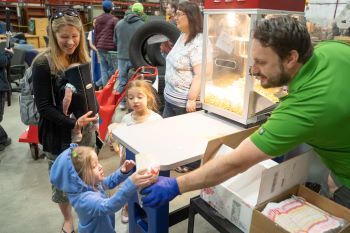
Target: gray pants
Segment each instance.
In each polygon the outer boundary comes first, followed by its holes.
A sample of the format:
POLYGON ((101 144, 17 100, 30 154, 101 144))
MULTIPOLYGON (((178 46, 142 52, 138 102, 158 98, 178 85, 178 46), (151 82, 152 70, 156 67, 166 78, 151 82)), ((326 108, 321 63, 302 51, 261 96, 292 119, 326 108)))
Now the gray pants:
MULTIPOLYGON (((6 92, 4 92, 0 91, 0 122, 2 122, 3 118, 4 110, 5 106, 6 92)), ((7 133, 5 131, 0 124, 0 143, 5 143, 8 137, 7 133)))

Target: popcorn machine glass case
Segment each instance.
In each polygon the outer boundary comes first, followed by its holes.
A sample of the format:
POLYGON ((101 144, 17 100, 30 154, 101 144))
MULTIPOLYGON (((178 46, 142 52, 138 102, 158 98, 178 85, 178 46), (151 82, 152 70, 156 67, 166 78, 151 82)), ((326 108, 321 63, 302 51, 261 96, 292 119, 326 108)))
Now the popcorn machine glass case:
POLYGON ((265 89, 260 86, 260 81, 249 75, 249 68, 253 63, 250 57, 250 50, 252 38, 252 30, 257 20, 266 17, 271 17, 284 14, 302 15, 302 12, 289 12, 285 11, 249 9, 242 10, 229 9, 231 10, 204 10, 204 41, 202 75, 201 100, 203 104, 203 109, 235 121, 244 125, 249 125, 266 118, 266 114, 262 114, 266 108, 271 106, 278 101, 277 95, 281 88, 275 88, 265 89))

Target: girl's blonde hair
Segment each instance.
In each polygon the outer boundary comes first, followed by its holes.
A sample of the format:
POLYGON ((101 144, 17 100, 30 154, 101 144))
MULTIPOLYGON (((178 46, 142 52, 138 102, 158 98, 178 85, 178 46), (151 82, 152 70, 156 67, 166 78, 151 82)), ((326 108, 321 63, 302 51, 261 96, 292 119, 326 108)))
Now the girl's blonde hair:
POLYGON ((137 88, 139 89, 146 95, 147 99, 147 108, 152 110, 156 112, 158 112, 158 104, 156 94, 154 89, 151 84, 147 81, 143 80, 133 80, 135 81, 131 81, 127 86, 126 92, 126 96, 128 95, 128 91, 132 88, 137 88))
POLYGON ((85 63, 89 61, 89 56, 87 51, 85 34, 81 20, 78 16, 72 16, 65 14, 61 17, 56 19, 51 18, 49 22, 49 28, 48 32, 49 40, 50 55, 53 66, 55 67, 57 71, 62 71, 66 69, 70 64, 75 63, 85 63), (62 59, 63 53, 60 48, 57 42, 56 34, 60 29, 62 27, 67 25, 75 27, 79 31, 80 35, 80 39, 79 44, 72 55, 69 56, 69 64, 64 63, 65 59, 62 59))
POLYGON ((73 165, 80 178, 87 184, 94 187, 97 184, 94 184, 94 179, 92 163, 91 162, 93 153, 95 152, 93 148, 91 147, 81 146, 79 146, 73 149, 71 158, 73 163, 73 165))

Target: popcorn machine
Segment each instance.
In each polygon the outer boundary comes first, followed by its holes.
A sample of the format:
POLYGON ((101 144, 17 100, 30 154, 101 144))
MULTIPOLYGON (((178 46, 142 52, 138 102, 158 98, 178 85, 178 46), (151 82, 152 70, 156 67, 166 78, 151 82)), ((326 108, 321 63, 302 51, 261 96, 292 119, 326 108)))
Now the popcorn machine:
POLYGON ((275 88, 265 89, 260 86, 260 82, 253 77, 249 75, 249 69, 253 63, 250 53, 252 34, 251 32, 258 20, 264 18, 287 14, 299 17, 304 15, 305 0, 285 0, 281 1, 267 0, 206 0, 204 4, 204 28, 203 33, 204 37, 203 52, 201 97, 201 101, 205 110, 235 121, 243 125, 247 126, 266 118, 266 114, 262 114, 269 108, 279 101, 277 97, 281 88, 275 88))

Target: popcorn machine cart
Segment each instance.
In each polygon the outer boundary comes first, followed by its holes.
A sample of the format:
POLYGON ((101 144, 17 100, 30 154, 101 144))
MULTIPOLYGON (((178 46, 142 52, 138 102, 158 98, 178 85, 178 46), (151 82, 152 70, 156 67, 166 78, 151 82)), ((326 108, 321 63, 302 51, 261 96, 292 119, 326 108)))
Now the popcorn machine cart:
MULTIPOLYGON (((159 164, 162 176, 169 176, 173 168, 201 159, 205 152, 208 141, 216 137, 238 132, 263 119, 266 115, 262 114, 266 109, 279 100, 275 95, 276 89, 266 90, 261 87, 259 82, 249 75, 249 67, 253 64, 250 54, 252 36, 251 31, 258 20, 263 18, 286 14, 290 14, 302 17, 306 0, 285 0, 281 1, 269 0, 206 0, 204 6, 204 32, 202 70, 201 100, 205 111, 196 112, 117 129, 112 131, 113 137, 127 149, 127 159, 135 159, 135 154, 150 154, 155 161, 159 164), (148 136, 151 131, 153 136, 148 136)), ((169 214, 169 205, 164 205, 158 208, 142 208, 136 193, 129 201, 129 233, 164 233, 169 232, 169 227, 187 218, 188 214, 188 205, 169 214)))
POLYGON ((234 121, 247 127, 266 118, 266 113, 274 103, 278 102, 278 97, 280 94, 280 88, 275 88, 265 89, 260 86, 260 82, 254 78, 249 74, 249 70, 253 63, 250 53, 252 34, 251 32, 258 20, 266 18, 289 14, 300 19, 304 15, 305 0, 288 0, 284 1, 262 0, 207 0, 204 5, 204 37, 202 75, 201 100, 203 104, 203 109, 234 121))

